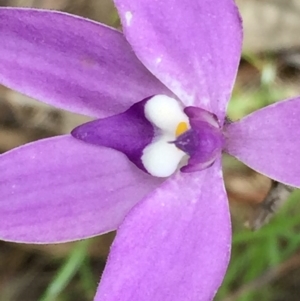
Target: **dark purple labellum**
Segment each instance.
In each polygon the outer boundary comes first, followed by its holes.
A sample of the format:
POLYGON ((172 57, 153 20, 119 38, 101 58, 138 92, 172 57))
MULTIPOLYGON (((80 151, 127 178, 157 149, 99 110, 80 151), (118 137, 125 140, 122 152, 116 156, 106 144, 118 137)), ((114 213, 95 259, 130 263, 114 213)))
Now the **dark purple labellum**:
POLYGON ((153 139, 155 130, 151 123, 146 118, 144 114, 144 106, 148 98, 133 105, 126 111, 120 114, 86 123, 74 129, 71 134, 76 138, 88 143, 100 146, 109 147, 122 152, 135 164, 144 171, 146 171, 141 161, 142 154, 145 147, 150 144, 153 139))

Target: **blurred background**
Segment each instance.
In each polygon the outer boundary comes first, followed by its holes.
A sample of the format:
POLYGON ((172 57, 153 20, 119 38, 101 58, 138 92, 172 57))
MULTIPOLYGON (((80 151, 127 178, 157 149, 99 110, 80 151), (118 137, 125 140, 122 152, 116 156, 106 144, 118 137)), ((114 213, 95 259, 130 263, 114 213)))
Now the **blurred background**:
MULTIPOLYGON (((282 208, 268 224, 256 231, 248 230, 247 225, 260 203, 265 197, 271 185, 270 180, 248 168, 230 157, 224 156, 224 175, 232 212, 233 230, 233 246, 231 262, 224 282, 215 299, 219 301, 299 301, 300 291, 300 191, 294 191, 282 208)), ((229 119, 236 120, 262 107, 283 99, 300 95, 300 0, 237 0, 244 22, 244 47, 237 80, 228 112, 229 119)), ((0 242, 0 301, 91 301, 103 270, 110 245, 114 237, 113 233, 81 242, 47 246, 27 245, 0 242)), ((22 144, 39 139, 69 132, 72 128, 86 120, 84 117, 58 110, 0 86, 0 152, 4 152, 22 144)), ((86 17, 120 28, 119 19, 111 0, 0 0, 0 6, 23 6, 55 9, 66 11, 86 17)))

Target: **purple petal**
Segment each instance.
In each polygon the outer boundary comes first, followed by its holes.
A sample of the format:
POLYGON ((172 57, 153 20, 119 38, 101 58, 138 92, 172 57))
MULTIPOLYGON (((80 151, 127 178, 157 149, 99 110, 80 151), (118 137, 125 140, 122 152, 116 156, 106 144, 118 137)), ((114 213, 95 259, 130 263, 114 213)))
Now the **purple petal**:
POLYGON ((100 146, 103 146, 112 148, 122 152, 134 163, 141 169, 147 172, 141 160, 144 148, 153 141, 154 133, 154 128, 145 116, 144 107, 148 99, 139 102, 130 107, 126 112, 103 119, 92 121, 79 126, 72 131, 72 135, 76 138, 88 143, 100 146))
POLYGON ((144 0, 114 0, 120 14, 125 34, 137 55, 147 68, 183 101, 185 105, 195 105, 214 113, 218 116, 222 123, 236 74, 241 52, 242 34, 241 21, 236 7, 233 0, 221 0, 217 1, 207 0, 188 0, 184 1, 172 0, 159 0, 151 2, 144 0))
POLYGON ((0 181, 0 237, 5 240, 23 242, 44 243, 69 241, 96 235, 116 229, 129 210, 148 193, 162 182, 137 169, 122 153, 110 149, 88 145, 69 136, 63 136, 36 142, 16 149, 1 156, 0 161, 1 176, 0 181))
POLYGON ((300 98, 295 98, 276 103, 272 105, 259 110, 247 116, 239 121, 228 125, 225 130, 226 131, 227 141, 226 151, 257 171, 275 180, 293 186, 300 187, 300 166, 299 162, 300 156, 300 120, 299 116, 300 110, 300 98))
POLYGON ((141 64, 134 54, 130 46, 120 32, 101 24, 78 17, 59 12, 43 10, 0 8, 0 83, 27 95, 52 105, 78 113, 99 117, 103 117, 124 111, 132 104, 153 94, 171 94, 168 90, 141 64))
POLYGON ((130 301, 134 300, 145 301, 161 300, 166 301, 187 300, 191 301, 208 300, 212 299, 221 283, 227 267, 230 251, 231 228, 228 205, 221 172, 220 159, 212 167, 203 171, 191 174, 178 173, 163 184, 134 208, 125 219, 117 233, 117 237, 112 247, 110 255, 95 301, 130 301))

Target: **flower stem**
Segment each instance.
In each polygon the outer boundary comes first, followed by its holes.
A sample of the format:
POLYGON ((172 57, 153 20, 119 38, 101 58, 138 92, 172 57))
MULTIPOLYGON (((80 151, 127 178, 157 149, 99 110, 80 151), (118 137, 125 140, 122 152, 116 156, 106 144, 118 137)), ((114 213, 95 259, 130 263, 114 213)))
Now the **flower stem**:
POLYGON ((58 296, 68 284, 72 278, 84 262, 86 255, 87 248, 89 244, 89 240, 84 240, 77 243, 77 244, 68 257, 65 262, 59 270, 49 286, 48 287, 43 295, 38 301, 52 301, 57 300, 58 296))

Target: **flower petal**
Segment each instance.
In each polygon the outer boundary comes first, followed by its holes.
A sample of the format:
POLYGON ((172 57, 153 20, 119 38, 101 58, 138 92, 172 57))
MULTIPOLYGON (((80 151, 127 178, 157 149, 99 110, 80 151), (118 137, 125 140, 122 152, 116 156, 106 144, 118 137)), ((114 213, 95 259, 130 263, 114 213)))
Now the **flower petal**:
POLYGON ((52 105, 78 113, 98 117, 102 117, 121 112, 137 101, 157 93, 171 94, 137 59, 122 33, 106 26, 92 21, 60 12, 33 9, 7 8, 0 8, 0 83, 27 95, 52 105))
POLYGON ((69 136, 60 137, 43 140, 18 148, 0 156, 0 175, 0 238, 5 240, 22 242, 47 243, 69 241, 92 236, 116 229, 129 210, 150 191, 162 182, 137 169, 122 153, 110 149, 88 145, 69 136))
POLYGON ((160 300, 169 301, 184 300, 195 301, 212 299, 222 280, 229 260, 231 231, 228 205, 221 172, 220 159, 212 167, 200 172, 189 174, 178 173, 168 180, 136 206, 132 210, 125 219, 117 233, 102 280, 95 299, 97 301, 127 301, 132 300, 147 301, 160 300))
POLYGON ((217 1, 207 0, 188 0, 184 1, 172 0, 160 0, 149 3, 149 0, 114 0, 121 17, 125 35, 137 55, 147 68, 183 101, 185 105, 196 105, 218 115, 222 124, 225 114, 226 106, 229 99, 236 74, 241 52, 242 36, 241 21, 233 0, 221 0, 217 1))
POLYGON ((300 187, 300 166, 299 162, 300 154, 300 120, 299 116, 300 110, 300 98, 295 98, 279 102, 259 110, 247 116, 241 120, 230 124, 225 129, 227 139, 226 151, 257 171, 275 180, 293 186, 300 187))

